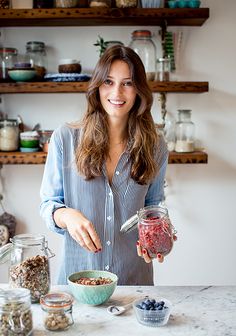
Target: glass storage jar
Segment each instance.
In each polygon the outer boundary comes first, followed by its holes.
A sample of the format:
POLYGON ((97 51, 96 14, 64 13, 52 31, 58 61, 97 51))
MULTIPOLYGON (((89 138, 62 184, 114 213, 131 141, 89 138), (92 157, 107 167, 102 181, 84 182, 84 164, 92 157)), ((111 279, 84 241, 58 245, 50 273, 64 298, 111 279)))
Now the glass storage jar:
POLYGON ((68 293, 58 292, 51 292, 41 297, 40 300, 41 307, 44 313, 42 314, 44 315, 43 322, 46 329, 52 331, 63 331, 68 329, 74 323, 72 313, 72 301, 73 303, 72 297, 68 293))
POLYGON ((132 33, 132 40, 129 46, 138 54, 142 61, 144 65, 146 73, 147 79, 147 80, 151 81, 155 80, 156 74, 156 47, 152 39, 151 31, 147 30, 137 30, 132 33))
POLYGON ((28 41, 26 45, 26 55, 29 57, 31 65, 36 71, 36 76, 38 80, 44 79, 43 78, 47 71, 47 57, 44 42, 34 41, 28 41))
POLYGON ((111 0, 89 0, 89 6, 92 7, 111 7, 111 0))
POLYGON ((30 292, 28 289, 18 288, 16 289, 12 289, 0 290, 0 335, 5 336, 12 336, 16 335, 25 336, 31 335, 33 328, 33 323, 31 307, 30 296, 30 292))
POLYGON ((17 120, 13 119, 7 119, 5 120, 0 120, 0 151, 14 151, 18 149, 19 145, 19 128, 17 120))
POLYGON ((10 5, 10 1, 8 0, 0 0, 0 9, 8 9, 10 5))
POLYGON ((10 80, 10 76, 9 78, 8 71, 9 69, 14 67, 14 63, 16 62, 16 57, 18 53, 18 50, 15 48, 9 48, 5 47, 7 48, 0 48, 0 81, 6 81, 10 80))
POLYGON ((137 7, 138 4, 138 0, 116 0, 116 7, 120 8, 133 7, 137 7))
POLYGON ((78 2, 78 0, 55 0, 55 7, 64 8, 69 8, 76 7, 78 2))
POLYGON ((175 129, 176 121, 174 117, 169 113, 167 112, 165 117, 164 124, 164 135, 167 145, 168 151, 174 151, 175 149, 175 129))
POLYGON ((157 73, 157 80, 160 81, 169 81, 170 79, 171 63, 171 59, 169 57, 165 57, 163 58, 158 58, 157 63, 157 68, 158 66, 157 73))
POLYGON ((30 290, 32 302, 39 302, 40 297, 48 293, 50 285, 49 260, 50 257, 54 256, 48 246, 44 236, 42 235, 23 234, 19 234, 10 239, 11 242, 0 249, 0 259, 1 263, 7 261, 9 255, 10 260, 9 273, 9 284, 11 288, 26 288, 30 290))
POLYGON ((191 110, 183 109, 179 110, 178 111, 178 120, 176 123, 175 131, 176 135, 176 139, 175 150, 177 152, 192 152, 194 151, 195 135, 195 126, 193 122, 191 120, 191 110))

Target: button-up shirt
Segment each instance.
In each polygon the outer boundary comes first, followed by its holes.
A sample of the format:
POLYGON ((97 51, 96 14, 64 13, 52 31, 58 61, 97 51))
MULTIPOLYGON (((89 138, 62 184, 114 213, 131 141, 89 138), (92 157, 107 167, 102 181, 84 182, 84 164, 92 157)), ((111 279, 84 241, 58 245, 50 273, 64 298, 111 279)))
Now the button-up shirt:
POLYGON ((138 237, 137 229, 127 233, 121 233, 120 229, 123 223, 132 216, 141 208, 148 205, 157 205, 164 199, 164 181, 166 168, 168 160, 168 153, 164 139, 161 136, 155 155, 159 169, 157 175, 149 184, 141 185, 134 181, 130 176, 131 163, 128 149, 120 156, 111 184, 109 183, 104 163, 102 175, 86 181, 79 173, 75 164, 75 149, 79 140, 79 130, 68 126, 62 126, 55 130, 51 138, 40 192, 41 198, 40 213, 50 229, 55 232, 62 234, 64 238, 63 255, 57 284, 67 284, 67 275, 83 270, 108 270, 118 275, 118 285, 153 285, 153 270, 152 263, 148 264, 137 255, 136 244, 138 237), (64 206, 77 209, 92 222, 102 243, 102 251, 98 253, 91 253, 80 246, 70 235, 66 229, 59 228, 54 221, 53 214, 55 210, 64 206))

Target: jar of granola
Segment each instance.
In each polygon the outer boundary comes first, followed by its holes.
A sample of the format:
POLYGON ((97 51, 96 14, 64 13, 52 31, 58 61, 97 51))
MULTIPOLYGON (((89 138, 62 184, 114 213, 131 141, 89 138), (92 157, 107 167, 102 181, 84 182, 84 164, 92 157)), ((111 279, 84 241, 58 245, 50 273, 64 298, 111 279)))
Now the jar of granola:
POLYGON ((43 322, 46 329, 52 331, 63 331, 68 329, 74 323, 72 315, 72 306, 73 300, 70 294, 61 292, 51 292, 40 298, 40 302, 44 317, 43 322))
POLYGON ((30 296, 30 292, 28 289, 19 288, 15 289, 8 289, 0 291, 0 335, 4 336, 15 335, 27 336, 30 335, 33 329, 33 322, 31 308, 30 296))
POLYGON ((0 249, 0 263, 4 262, 10 259, 9 274, 9 284, 11 288, 26 288, 30 290, 31 298, 31 302, 39 302, 41 296, 47 294, 49 291, 50 286, 49 257, 55 256, 48 247, 47 242, 43 235, 19 234, 10 239, 11 242, 0 249))

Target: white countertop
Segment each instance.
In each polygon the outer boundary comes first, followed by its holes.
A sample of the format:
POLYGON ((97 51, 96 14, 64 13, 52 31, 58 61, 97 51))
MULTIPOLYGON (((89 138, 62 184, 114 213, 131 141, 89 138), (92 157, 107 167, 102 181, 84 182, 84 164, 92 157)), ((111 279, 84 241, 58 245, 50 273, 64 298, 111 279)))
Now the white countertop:
MULTIPOLYGON (((136 286, 118 286, 112 296, 107 303, 99 306, 91 306, 80 304, 75 301, 73 307, 73 311, 74 325, 68 330, 64 332, 49 332, 44 329, 42 319, 42 312, 39 304, 32 304, 33 317, 34 323, 34 331, 33 336, 41 336, 45 335, 58 336, 66 335, 71 336, 104 336, 108 335, 117 336, 131 335, 140 336, 156 335, 167 336, 236 336, 236 287, 230 286, 210 286, 206 287, 196 286, 188 287, 184 286, 180 287, 171 286, 167 287, 157 286, 150 286, 146 287, 136 286), (134 312, 132 308, 122 315, 118 316, 112 316, 105 309, 112 304, 122 305, 130 302, 137 298, 142 298, 147 295, 153 298, 160 297, 164 297, 173 303, 173 307, 169 322, 166 326, 155 328, 143 326, 137 322, 134 312)), ((54 286, 52 290, 69 291, 68 286, 54 286)))

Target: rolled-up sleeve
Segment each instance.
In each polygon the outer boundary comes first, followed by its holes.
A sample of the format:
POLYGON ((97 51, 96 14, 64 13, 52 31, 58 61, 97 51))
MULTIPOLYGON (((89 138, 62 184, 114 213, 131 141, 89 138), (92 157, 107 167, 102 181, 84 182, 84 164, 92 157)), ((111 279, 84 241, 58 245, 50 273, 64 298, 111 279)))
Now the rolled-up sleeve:
POLYGON ((56 209, 63 207, 65 207, 64 201, 63 178, 63 160, 62 156, 63 150, 63 145, 62 140, 60 134, 60 129, 56 129, 52 135, 50 142, 49 149, 44 171, 40 192, 41 201, 40 208, 40 214, 50 230, 64 235, 65 230, 58 227, 53 219, 53 215, 56 209))

